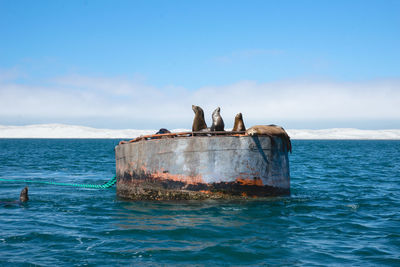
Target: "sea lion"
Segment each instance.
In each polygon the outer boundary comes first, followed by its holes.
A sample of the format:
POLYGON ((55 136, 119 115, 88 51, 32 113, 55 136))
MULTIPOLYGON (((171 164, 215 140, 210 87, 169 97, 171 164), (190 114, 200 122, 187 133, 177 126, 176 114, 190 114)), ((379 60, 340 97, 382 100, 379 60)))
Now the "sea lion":
POLYGON ((155 134, 161 134, 172 133, 170 131, 164 128, 162 128, 155 134))
POLYGON ((22 202, 27 202, 29 200, 28 191, 28 187, 25 187, 25 188, 21 190, 19 201, 22 202))
POLYGON ((292 148, 290 138, 287 133, 282 127, 275 125, 256 125, 246 130, 246 134, 251 136, 258 135, 279 136, 282 140, 286 146, 287 150, 291 152, 292 154, 292 148))
POLYGON ((212 116, 212 121, 213 121, 212 125, 210 129, 210 131, 224 131, 224 122, 220 114, 220 107, 218 107, 213 111, 212 116))
POLYGON ((204 112, 202 108, 198 106, 192 105, 192 110, 194 111, 195 115, 192 126, 192 130, 193 132, 200 131, 203 129, 207 129, 207 125, 204 118, 204 112))
POLYGON ((243 121, 242 114, 243 113, 238 113, 235 117, 234 125, 232 131, 246 131, 246 129, 243 121))
POLYGON ((28 187, 25 187, 25 188, 21 190, 19 200, 11 201, 0 201, 0 205, 8 206, 12 206, 16 204, 21 204, 28 201, 29 200, 28 193, 28 187))

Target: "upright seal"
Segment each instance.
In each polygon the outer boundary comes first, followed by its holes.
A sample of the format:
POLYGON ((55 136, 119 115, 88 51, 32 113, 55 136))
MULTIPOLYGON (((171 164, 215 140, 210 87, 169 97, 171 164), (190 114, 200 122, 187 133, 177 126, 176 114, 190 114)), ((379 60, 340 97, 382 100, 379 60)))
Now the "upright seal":
POLYGON ((235 117, 234 125, 232 131, 246 131, 246 129, 243 121, 242 114, 243 113, 238 113, 235 117))
POLYGON ((220 107, 218 107, 213 111, 212 116, 212 121, 213 121, 212 125, 210 129, 212 131, 224 131, 224 122, 220 114, 220 107))
POLYGON ((275 125, 257 125, 255 126, 250 127, 252 128, 247 129, 246 134, 251 135, 249 136, 260 135, 276 136, 280 137, 285 144, 288 152, 289 150, 291 154, 292 152, 292 148, 290 138, 287 133, 282 127, 275 125))
POLYGON ((200 131, 203 129, 206 129, 207 127, 204 117, 204 112, 202 108, 198 106, 192 105, 192 110, 194 111, 195 115, 192 126, 192 130, 193 132, 200 131))
POLYGON ((20 196, 19 200, 21 201, 19 202, 27 202, 29 200, 28 193, 28 187, 25 187, 25 188, 21 190, 20 196))

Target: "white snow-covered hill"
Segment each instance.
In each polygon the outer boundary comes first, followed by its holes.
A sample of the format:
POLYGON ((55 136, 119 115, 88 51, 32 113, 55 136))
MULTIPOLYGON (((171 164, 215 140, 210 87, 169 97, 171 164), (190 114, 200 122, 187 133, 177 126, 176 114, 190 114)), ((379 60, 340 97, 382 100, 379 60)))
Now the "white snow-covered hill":
MULTIPOLYGON (((147 135, 156 133, 158 130, 146 130, 126 129, 122 130, 108 129, 101 129, 82 126, 59 124, 35 124, 37 125, 17 126, 4 126, 0 125, 0 138, 107 138, 128 139, 137 137, 141 135, 147 135)), ((187 131, 180 129, 175 129, 172 131, 187 131)))
POLYGON ((382 140, 400 140, 400 129, 374 130, 363 130, 351 128, 333 128, 332 129, 312 130, 302 129, 298 129, 286 130, 291 138, 292 139, 332 139, 343 140, 347 139, 368 140, 375 140, 373 139, 382 140))
MULTIPOLYGON (((35 124, 37 125, 17 126, 4 126, 0 125, 0 138, 105 138, 128 139, 134 138, 143 135, 154 134, 158 130, 149 130, 127 129, 122 130, 110 129, 100 129, 82 126, 59 124, 35 124)), ((400 129, 378 130, 364 130, 349 128, 335 128, 333 129, 314 130, 302 129, 292 129, 286 130, 292 139, 367 139, 400 140, 400 129)), ((172 129, 171 132, 179 132, 190 131, 189 129, 172 129)))

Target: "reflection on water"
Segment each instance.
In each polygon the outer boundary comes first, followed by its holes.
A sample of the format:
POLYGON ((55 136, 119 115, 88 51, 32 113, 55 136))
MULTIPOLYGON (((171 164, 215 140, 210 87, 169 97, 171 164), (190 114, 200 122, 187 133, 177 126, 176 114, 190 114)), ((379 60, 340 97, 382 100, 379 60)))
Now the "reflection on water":
POLYGON ((211 225, 225 227, 237 227, 242 226, 248 223, 246 219, 240 220, 232 220, 232 216, 241 216, 242 212, 248 208, 238 206, 235 204, 228 205, 214 200, 210 200, 202 202, 188 201, 181 203, 174 203, 138 202, 129 202, 123 205, 123 209, 117 211, 117 215, 112 217, 120 222, 118 226, 124 229, 157 230, 171 230, 188 227, 199 227, 211 225))

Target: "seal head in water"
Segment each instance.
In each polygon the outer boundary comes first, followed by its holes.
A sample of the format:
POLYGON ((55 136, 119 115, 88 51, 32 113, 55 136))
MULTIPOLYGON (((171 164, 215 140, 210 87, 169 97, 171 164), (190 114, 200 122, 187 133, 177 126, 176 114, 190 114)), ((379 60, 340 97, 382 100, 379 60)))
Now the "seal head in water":
POLYGON ((220 114, 220 107, 218 107, 213 111, 212 116, 212 121, 213 121, 212 125, 210 129, 212 131, 224 131, 224 122, 220 114))
POLYGON ((21 190, 20 196, 19 200, 21 201, 19 202, 27 202, 29 200, 28 193, 28 187, 25 187, 25 188, 21 190))

